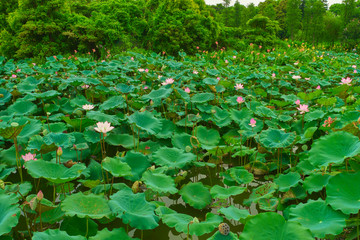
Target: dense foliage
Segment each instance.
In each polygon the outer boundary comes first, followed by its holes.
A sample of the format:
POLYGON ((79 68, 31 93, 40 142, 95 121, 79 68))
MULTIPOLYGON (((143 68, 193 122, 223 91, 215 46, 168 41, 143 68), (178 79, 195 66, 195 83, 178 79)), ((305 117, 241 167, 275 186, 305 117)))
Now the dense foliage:
POLYGON ((315 45, 324 44, 329 47, 342 42, 342 47, 346 49, 355 48, 360 40, 357 24, 360 18, 360 10, 359 3, 354 0, 346 0, 341 4, 334 4, 328 9, 326 1, 318 0, 267 0, 256 6, 252 4, 245 6, 236 1, 234 5, 229 1, 213 6, 207 6, 203 0, 84 0, 9 0, 0 2, 0 55, 18 59, 30 57, 35 57, 39 60, 49 56, 61 53, 67 56, 76 50, 84 53, 96 52, 96 57, 104 59, 111 53, 118 53, 122 51, 136 48, 175 54, 181 50, 193 55, 197 51, 197 47, 209 51, 214 50, 221 46, 229 49, 244 50, 251 43, 270 47, 282 45, 281 40, 287 39, 310 42, 315 45))
MULTIPOLYGON (((66 58, 60 55, 49 57, 43 65, 27 60, 16 61, 0 58, 0 235, 2 239, 153 239, 190 239, 193 235, 203 239, 281 239, 304 240, 317 238, 328 239, 353 239, 359 235, 360 182, 360 98, 358 54, 311 50, 306 44, 265 51, 253 44, 243 52, 226 52, 222 49, 211 53, 198 53, 192 57, 180 51, 178 60, 160 53, 143 54, 127 52, 103 61, 93 60, 95 53, 66 58)), ((260 18, 258 23, 248 23, 254 27, 259 24, 272 22, 269 18, 260 18)))

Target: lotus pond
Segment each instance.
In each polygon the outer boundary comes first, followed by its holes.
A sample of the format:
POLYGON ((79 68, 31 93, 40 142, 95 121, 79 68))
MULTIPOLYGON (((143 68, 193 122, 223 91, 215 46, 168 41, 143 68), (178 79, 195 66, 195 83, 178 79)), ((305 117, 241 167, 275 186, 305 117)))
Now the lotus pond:
POLYGON ((253 239, 258 240, 359 239, 360 210, 360 109, 359 62, 357 53, 322 52, 311 49, 291 47, 283 51, 274 50, 262 51, 254 47, 246 52, 230 52, 200 53, 191 57, 182 52, 176 57, 128 52, 104 61, 96 61, 90 55, 66 58, 59 56, 49 57, 44 64, 35 64, 29 60, 15 61, 0 57, 0 239, 174 239, 253 239))

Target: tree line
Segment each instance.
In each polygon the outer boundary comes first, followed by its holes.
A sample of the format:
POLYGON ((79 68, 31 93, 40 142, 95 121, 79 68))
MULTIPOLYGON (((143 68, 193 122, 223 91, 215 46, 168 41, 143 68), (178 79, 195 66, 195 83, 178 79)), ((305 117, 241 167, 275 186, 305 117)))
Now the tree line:
POLYGON ((283 40, 305 41, 315 44, 325 43, 330 46, 339 42, 343 43, 346 48, 355 48, 360 39, 360 2, 353 0, 345 0, 340 4, 334 4, 329 7, 326 0, 267 0, 254 7, 254 3, 244 7, 238 0, 230 7, 230 0, 224 0, 223 4, 209 6, 205 4, 204 0, 8 0, 0 2, 0 55, 12 58, 42 58, 56 54, 73 54, 78 51, 94 55, 98 57, 105 57, 112 53, 134 49, 142 49, 169 54, 176 54, 180 49, 192 55, 200 51, 219 50, 224 47, 231 49, 240 50, 245 48, 251 43, 261 46, 272 46, 285 44, 283 40))

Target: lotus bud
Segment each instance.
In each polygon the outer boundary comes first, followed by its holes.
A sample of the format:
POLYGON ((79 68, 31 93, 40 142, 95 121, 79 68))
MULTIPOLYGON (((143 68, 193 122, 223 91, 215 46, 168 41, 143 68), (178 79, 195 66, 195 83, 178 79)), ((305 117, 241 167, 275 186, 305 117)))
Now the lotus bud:
POLYGON ((303 151, 307 151, 308 150, 308 146, 306 145, 302 145, 302 149, 303 151))
POLYGON ((151 107, 154 103, 151 99, 150 102, 151 107))
POLYGON ((185 150, 186 152, 190 152, 192 149, 192 147, 188 145, 188 146, 185 147, 185 150))
POLYGON ((152 166, 148 168, 148 169, 152 171, 155 170, 155 165, 152 165, 152 166))
POLYGON ((12 122, 11 125, 13 127, 18 127, 20 125, 16 122, 12 122))
POLYGON ((227 235, 230 233, 230 229, 229 225, 225 223, 221 223, 218 228, 219 228, 219 231, 221 234, 226 236, 227 235))
POLYGON ((52 114, 49 112, 46 113, 48 117, 49 116, 52 114))
POLYGON ((199 223, 200 222, 198 218, 196 217, 194 217, 192 221, 192 223, 199 223))
POLYGON ((42 200, 44 196, 41 190, 37 193, 36 199, 37 198, 38 201, 41 201, 42 200))
POLYGON ((63 153, 63 151, 61 147, 60 146, 57 150, 57 152, 56 152, 58 156, 61 156, 63 153))

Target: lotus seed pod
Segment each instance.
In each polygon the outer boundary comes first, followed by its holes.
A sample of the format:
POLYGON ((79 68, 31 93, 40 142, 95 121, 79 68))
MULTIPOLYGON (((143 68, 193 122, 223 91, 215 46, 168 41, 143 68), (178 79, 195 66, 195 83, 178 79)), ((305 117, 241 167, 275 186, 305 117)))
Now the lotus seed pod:
POLYGON ((5 188, 5 182, 2 180, 0 180, 0 187, 3 191, 5 188))
POLYGON ((3 98, 5 96, 2 94, 0 94, 0 98, 3 98))
POLYGON ((230 233, 230 229, 229 225, 225 223, 221 223, 219 226, 219 231, 221 234, 226 236, 227 235, 230 233))
POLYGON ((194 223, 199 223, 199 219, 196 217, 194 217, 192 221, 194 223))
POLYGON ((186 146, 185 149, 186 152, 190 152, 192 149, 192 147, 190 146, 186 146))
POLYGON ((44 106, 44 108, 49 108, 50 106, 49 102, 48 104, 47 102, 44 106))
POLYGON ((302 149, 303 151, 307 151, 308 150, 308 146, 306 145, 302 145, 302 149))
POLYGON ((12 122, 11 125, 13 127, 18 127, 20 125, 16 122, 12 122))
POLYGON ((347 97, 346 102, 351 103, 355 101, 356 100, 354 96, 355 95, 351 95, 347 97))
POLYGON ((171 98, 167 98, 166 101, 167 103, 171 103, 172 101, 172 99, 171 98))
POLYGON ((211 113, 215 114, 217 112, 215 111, 217 110, 213 109, 212 108, 211 113))
POLYGON ((139 181, 135 181, 132 186, 132 190, 134 194, 138 193, 140 189, 141 182, 139 181))

